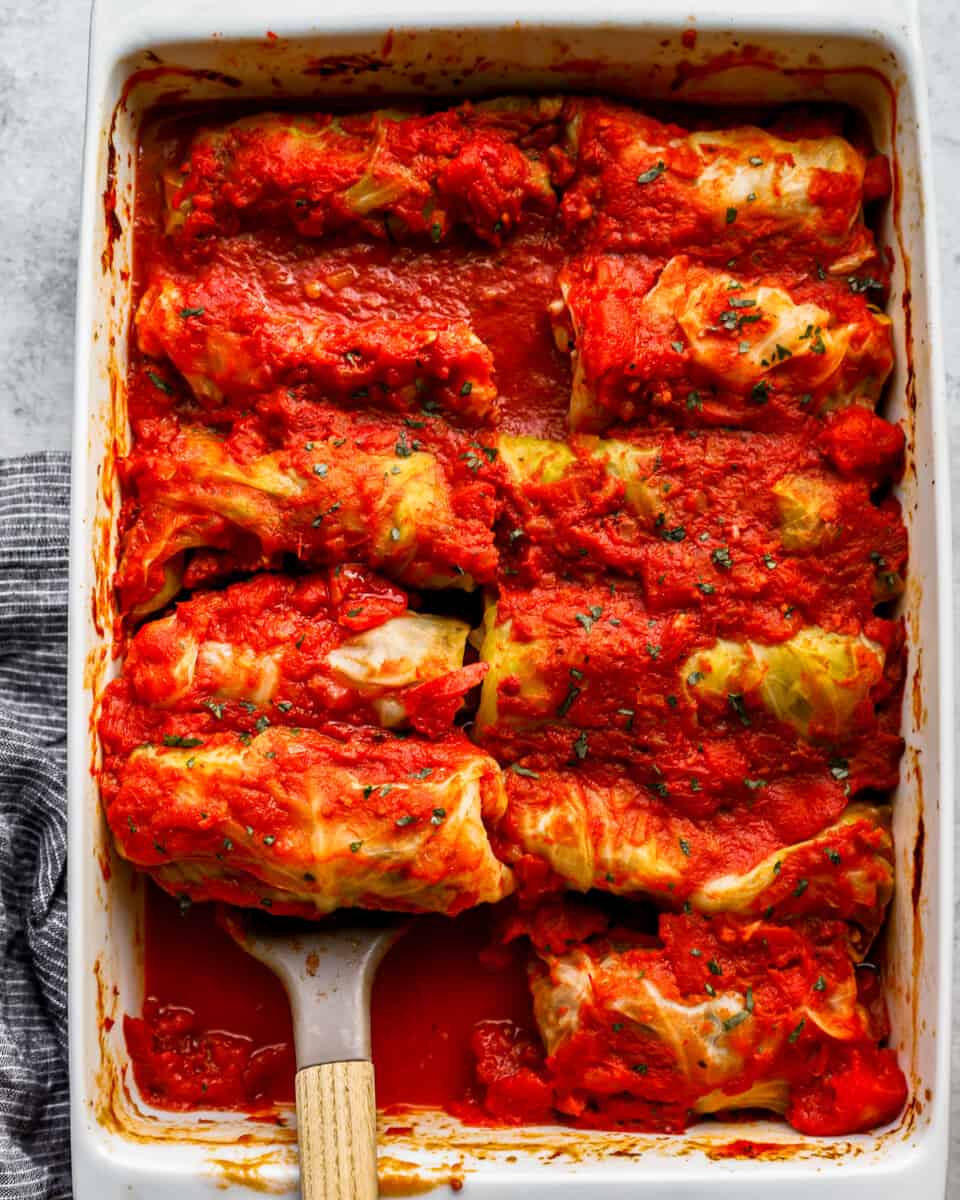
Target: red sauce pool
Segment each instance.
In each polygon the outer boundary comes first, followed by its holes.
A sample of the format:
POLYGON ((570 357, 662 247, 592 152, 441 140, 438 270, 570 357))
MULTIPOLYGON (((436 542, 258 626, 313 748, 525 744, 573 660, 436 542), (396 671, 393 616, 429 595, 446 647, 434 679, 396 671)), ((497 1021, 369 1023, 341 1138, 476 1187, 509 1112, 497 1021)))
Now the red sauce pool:
MULTIPOLYGON (((243 952, 217 923, 214 905, 199 904, 181 912, 177 901, 149 883, 146 892, 145 947, 145 991, 148 998, 142 1021, 127 1019, 128 1044, 138 1087, 154 1104, 174 1109, 205 1102, 214 1107, 256 1109, 293 1099, 293 1039, 289 1006, 282 986, 269 970, 243 952), (268 1053, 270 1069, 249 1068, 268 1053), (184 1054, 184 1038, 191 1039, 192 1055, 184 1054), (219 1039, 228 1038, 229 1056, 219 1039)), ((464 1099, 474 1079, 470 1041, 476 1021, 510 1020, 525 1028, 533 1029, 531 1002, 520 945, 496 968, 480 960, 491 939, 491 910, 478 909, 456 918, 425 916, 412 919, 409 932, 390 951, 377 974, 372 1003, 373 1054, 379 1107, 414 1105, 444 1108, 464 1099)))

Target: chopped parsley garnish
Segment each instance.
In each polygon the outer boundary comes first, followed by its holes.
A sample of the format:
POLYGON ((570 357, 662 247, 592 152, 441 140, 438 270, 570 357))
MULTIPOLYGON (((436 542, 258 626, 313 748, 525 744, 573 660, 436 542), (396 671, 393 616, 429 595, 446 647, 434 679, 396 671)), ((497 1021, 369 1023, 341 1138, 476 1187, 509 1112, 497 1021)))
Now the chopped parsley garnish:
POLYGON ((539 774, 535 771, 515 763, 509 765, 507 769, 518 775, 534 779, 540 779, 539 774))
POLYGON ((767 382, 762 380, 754 384, 750 393, 752 401, 758 404, 765 404, 769 398, 769 386, 767 382))
POLYGON ((727 225, 735 223, 737 216, 737 209, 731 206, 726 209, 726 221, 727 225))
POLYGON ((578 686, 571 686, 566 696, 557 711, 560 717, 566 717, 570 709, 582 692, 578 686))
POLYGON ((695 686, 704 679, 704 675, 701 671, 696 670, 687 675, 687 684, 690 686, 695 686))
POLYGON ((581 625, 588 634, 591 630, 594 623, 599 620, 602 614, 602 607, 598 605, 590 606, 586 614, 580 613, 575 613, 575 618, 581 625))
POLYGON ((647 642, 646 646, 646 650, 649 656, 654 660, 658 658, 661 652, 661 646, 647 642))
POLYGON ((826 982, 823 975, 819 975, 812 989, 816 992, 823 992, 826 988, 826 982))
POLYGON ((825 851, 827 857, 833 865, 840 865, 842 861, 840 854, 836 850, 831 848, 825 851))
POLYGON ((263 837, 263 842, 267 847, 272 846, 275 842, 277 838, 273 835, 267 835, 263 837))
POLYGON ((633 708, 618 708, 616 711, 618 716, 619 715, 627 717, 627 719, 625 727, 626 731, 631 731, 633 727, 633 722, 635 713, 633 708))
POLYGON ((798 1024, 788 1036, 788 1042, 791 1044, 795 1044, 799 1038, 805 1025, 805 1018, 802 1018, 798 1024))
POLYGON ((714 594, 716 590, 714 585, 700 581, 699 580, 696 586, 701 593, 705 595, 710 595, 714 594))
POLYGON ((573 751, 577 758, 582 761, 587 757, 589 749, 588 744, 587 732, 584 729, 573 743, 573 751))
POLYGON ((292 702, 288 701, 276 701, 276 706, 281 712, 285 713, 289 711, 293 707, 292 702))
POLYGON ((716 997, 716 990, 713 985, 708 982, 704 984, 704 989, 707 994, 711 997, 716 997))
POLYGON ((147 370, 147 376, 152 384, 161 391, 168 395, 173 395, 173 389, 169 383, 158 374, 151 370, 147 370))
POLYGON ((327 465, 328 464, 320 463, 314 465, 313 470, 316 475, 322 478, 326 477, 329 469, 327 465))
POLYGON ((726 1032, 732 1031, 750 1016, 750 1013, 745 1009, 734 1014, 730 1017, 724 1020, 722 1024, 723 1030, 726 1032))
POLYGON ((751 723, 750 718, 746 710, 742 693, 728 693, 727 699, 732 709, 739 719, 743 726, 749 727, 751 723))
POLYGON ((222 703, 218 703, 211 699, 210 699, 203 702, 205 707, 209 710, 216 719, 222 719, 224 711, 224 706, 222 703))
POLYGON ((685 348, 684 343, 679 341, 671 342, 671 348, 678 354, 683 352, 685 348))
POLYGON ((644 185, 653 182, 667 170, 666 165, 664 161, 658 160, 656 164, 638 176, 636 182, 640 185, 644 185))
POLYGON ((752 308, 757 306, 757 301, 755 298, 737 297, 731 297, 728 302, 731 308, 743 309, 746 308, 752 308))
POLYGON ((688 842, 683 838, 679 838, 679 846, 684 856, 690 856, 690 846, 688 842))
POLYGON ((442 824, 447 814, 445 809, 441 807, 433 809, 430 823, 434 826, 438 826, 442 824))
POLYGON ((757 790, 765 788, 767 785, 767 781, 763 779, 754 779, 744 778, 743 783, 750 790, 757 790))
POLYGON ((414 815, 406 814, 396 819, 395 823, 397 827, 404 828, 415 822, 416 818, 414 815))
POLYGON ((203 742, 201 738, 169 734, 163 735, 163 744, 168 747, 187 748, 191 748, 203 745, 203 742))
POLYGON ((203 315, 205 311, 205 307, 187 307, 180 310, 179 314, 181 318, 186 319, 203 315))
POLYGON ((699 393, 696 391, 691 391, 686 398, 686 406, 688 410, 695 411, 702 411, 703 406, 699 393))
POLYGON ((413 779, 422 780, 427 779, 433 772, 433 767, 425 767, 419 770, 410 772, 408 777, 413 779))
POLYGON ((359 852, 363 844, 363 841, 353 841, 349 846, 350 852, 355 854, 359 852))
POLYGON ((792 357, 792 352, 781 344, 777 343, 775 347, 775 354, 778 361, 783 361, 788 358, 792 357))
POLYGON ((407 442, 405 432, 401 431, 400 435, 395 445, 394 449, 397 456, 404 458, 410 457, 413 451, 407 442))
POLYGON ((680 542, 684 540, 686 536, 686 532, 684 526, 680 525, 671 529, 663 531, 661 535, 663 540, 673 542, 680 542))
POLYGON ((644 1063, 637 1063, 632 1066, 633 1071, 640 1075, 646 1075, 648 1071, 648 1065, 644 1063))
POLYGON ((468 380, 463 383, 460 389, 460 396, 465 397, 471 394, 473 385, 471 381, 468 380))
POLYGON ((829 768, 832 776, 838 781, 843 781, 848 779, 849 775, 849 764, 848 760, 839 758, 830 761, 829 768))
POLYGON ((395 526, 391 528, 389 534, 390 540, 394 542, 398 542, 401 537, 401 530, 395 526))
POLYGON ((727 546, 723 546, 715 549, 711 553, 711 559, 716 566, 723 569, 730 569, 734 565, 727 546))
POLYGON ((768 570, 772 570, 776 569, 778 565, 777 560, 773 558, 770 554, 765 554, 763 557, 763 562, 768 570))
POLYGON ((265 715, 261 715, 257 720, 255 724, 255 729, 258 734, 263 732, 271 725, 269 718, 265 715))
POLYGON ((793 897, 798 897, 802 896, 809 886, 809 881, 805 878, 799 880, 793 892, 793 897))
POLYGON ((442 235, 442 227, 438 222, 434 222, 431 226, 430 231, 430 237, 434 244, 438 244, 441 239, 442 235))
POLYGON ((759 166, 763 165, 763 159, 757 156, 751 156, 748 161, 753 166, 759 166))
POLYGON ((871 289, 882 290, 883 284, 872 276, 858 277, 850 275, 847 279, 847 283, 853 293, 861 294, 871 289))
POLYGON ((708 969, 712 975, 718 976, 722 974, 722 969, 714 959, 712 959, 707 962, 708 969))

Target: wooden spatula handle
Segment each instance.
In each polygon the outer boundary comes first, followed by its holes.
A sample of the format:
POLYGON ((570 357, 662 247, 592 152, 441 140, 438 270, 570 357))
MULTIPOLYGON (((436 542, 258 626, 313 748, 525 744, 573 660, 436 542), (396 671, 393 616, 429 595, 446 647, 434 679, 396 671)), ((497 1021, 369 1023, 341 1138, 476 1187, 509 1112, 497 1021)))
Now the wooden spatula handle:
POLYGON ((301 1192, 303 1200, 376 1200, 378 1193, 376 1149, 376 1113, 373 1064, 367 1061, 350 1061, 315 1065, 301 1069, 296 1076, 296 1100, 299 1137, 301 1192))

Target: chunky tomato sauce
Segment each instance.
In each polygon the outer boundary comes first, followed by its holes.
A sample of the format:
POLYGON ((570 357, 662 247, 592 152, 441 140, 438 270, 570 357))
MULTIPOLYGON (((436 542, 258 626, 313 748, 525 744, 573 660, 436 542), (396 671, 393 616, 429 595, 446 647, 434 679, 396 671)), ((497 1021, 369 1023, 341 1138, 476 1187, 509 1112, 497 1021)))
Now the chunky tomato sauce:
MULTIPOLYGON (((135 449, 122 466, 125 494, 117 588, 132 649, 103 707, 104 801, 120 850, 180 898, 147 887, 145 1007, 125 1023, 135 1079, 147 1100, 166 1108, 225 1107, 260 1113, 292 1098, 295 1067, 288 1004, 276 979, 235 947, 206 898, 320 916, 311 861, 312 799, 294 778, 326 767, 331 825, 348 826, 361 794, 377 829, 347 838, 340 862, 358 903, 405 908, 355 882, 368 837, 438 831, 453 814, 428 798, 444 771, 481 746, 497 778, 483 781, 487 891, 473 879, 407 907, 422 913, 377 974, 372 1019, 379 1105, 443 1107, 467 1121, 672 1130, 727 1108, 775 1109, 804 1133, 847 1133, 893 1119, 905 1100, 876 972, 860 962, 877 932, 893 884, 888 812, 877 797, 897 783, 905 633, 891 611, 906 576, 907 536, 889 486, 903 466, 904 434, 874 413, 893 362, 885 299, 890 267, 862 213, 889 194, 889 172, 853 116, 835 108, 751 114, 641 113, 606 100, 568 98, 474 107, 398 121, 396 115, 284 113, 262 128, 245 109, 160 112, 146 122, 140 144, 128 401, 135 449), (486 624, 461 663, 388 694, 349 686, 327 666, 332 650, 407 613, 454 613, 476 628, 486 602, 486 624), (211 793, 233 822, 226 834, 212 803, 194 816, 194 784, 220 755, 242 764, 211 793), (221 658, 243 645, 245 668, 213 683, 221 658), (768 649, 783 648, 776 685, 764 685, 768 649), (677 1015, 693 1010, 700 1024, 675 1038, 677 1015), (424 784, 414 806, 395 779, 424 784), (257 788, 242 774, 261 755, 257 788)), ((452 881, 455 858, 435 857, 433 887, 452 881)))

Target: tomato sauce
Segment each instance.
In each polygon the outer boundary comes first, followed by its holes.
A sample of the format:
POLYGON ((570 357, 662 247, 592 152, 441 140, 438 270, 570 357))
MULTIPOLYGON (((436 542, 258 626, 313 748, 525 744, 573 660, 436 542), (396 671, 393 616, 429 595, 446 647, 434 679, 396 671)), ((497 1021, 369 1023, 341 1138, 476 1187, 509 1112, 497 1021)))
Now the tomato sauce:
MULTIPOLYGON (((145 908, 145 1006, 142 1018, 126 1017, 126 1032, 136 1083, 148 1100, 162 1107, 175 1108, 210 1105, 258 1112, 274 1103, 293 1101, 293 1034, 289 1006, 283 987, 270 970, 241 950, 218 923, 214 905, 182 906, 152 883, 147 885, 145 908)), ((464 1100, 473 1085, 475 1059, 471 1043, 479 1021, 509 1023, 533 1036, 534 1025, 523 950, 519 943, 490 954, 492 911, 480 908, 454 918, 418 917, 380 965, 373 992, 371 1018, 378 1107, 396 1110, 410 1104, 446 1109, 464 1100)))
MULTIPOLYGON (((134 247, 134 306, 161 278, 202 292, 172 315, 187 323, 224 301, 239 338, 220 348, 217 376, 198 385, 184 365, 211 347, 189 324, 175 371, 159 311, 131 334, 128 408, 134 439, 122 523, 134 542, 154 502, 180 468, 189 483, 187 427, 201 427, 244 462, 277 449, 311 486, 272 513, 274 540, 245 533, 184 543, 178 585, 189 590, 252 572, 337 562, 323 487, 358 494, 373 451, 409 458, 411 441, 436 456, 452 495, 448 528, 428 534, 448 572, 469 547, 471 579, 500 588, 501 611, 530 639, 553 620, 559 648, 545 687, 565 722, 544 723, 505 687, 500 706, 516 725, 492 730, 487 744, 503 766, 523 760, 547 771, 579 767, 592 746, 587 772, 621 768, 690 821, 708 823, 724 867, 747 868, 760 852, 811 834, 841 813, 852 790, 891 787, 897 774, 904 643, 900 624, 873 614, 901 589, 908 548, 897 504, 881 490, 902 466, 903 434, 862 406, 830 413, 801 381, 811 356, 791 366, 801 383, 734 394, 704 384, 671 322, 638 333, 622 329, 622 296, 611 305, 589 271, 579 316, 598 376, 615 374, 597 431, 635 444, 660 439, 646 483, 657 501, 645 516, 627 511, 624 486, 584 453, 565 477, 510 486, 491 438, 501 434, 562 440, 568 438, 576 331, 557 319, 574 258, 630 250, 645 291, 668 260, 686 252, 745 279, 779 281, 793 305, 820 305, 852 329, 867 327, 888 286, 888 272, 859 209, 890 189, 883 161, 870 158, 860 124, 835 108, 750 116, 777 136, 780 164, 790 164, 789 140, 846 133, 868 159, 859 172, 816 171, 807 197, 820 213, 796 232, 751 217, 750 203, 706 213, 694 186, 700 162, 690 144, 656 150, 685 131, 586 100, 597 141, 578 180, 564 140, 538 126, 536 164, 565 196, 534 195, 531 160, 485 128, 439 189, 450 210, 433 224, 429 205, 404 212, 406 239, 390 221, 320 226, 315 194, 248 221, 243 206, 296 165, 251 154, 247 174, 204 192, 230 165, 215 143, 184 171, 197 129, 244 114, 243 107, 156 112, 141 131, 134 247), (747 636, 779 643, 808 625, 874 637, 889 652, 883 674, 853 736, 816 752, 780 727, 721 704, 706 732, 693 728, 693 704, 670 693, 669 673, 705 638, 747 636), (400 323, 420 331, 444 324, 458 357, 452 374, 437 366, 449 407, 419 409, 422 358, 407 345, 379 409, 368 385, 350 386, 356 351, 337 341, 322 371, 291 330, 323 326, 400 323), (771 490, 788 460, 795 472, 832 480, 831 539, 821 552, 782 550, 771 490), (620 629, 585 659, 566 659, 608 573, 627 579, 628 600, 604 600, 620 629), (534 589, 583 582, 582 598, 558 616, 534 589), (341 477, 315 458, 314 437, 341 446, 353 435, 341 477), (170 200, 192 190, 188 238, 171 236, 170 200), (652 699, 655 710, 622 723, 624 682, 652 699), (656 151, 638 167, 628 151, 639 128, 656 151), (218 384, 239 377, 249 353, 251 377, 223 402, 218 384), (794 788, 754 794, 789 771, 794 788), (687 630, 670 630, 677 609, 692 615, 687 630), (320 408, 327 388, 347 414, 320 408), (820 260, 832 254, 841 266, 828 278, 820 260), (631 588, 642 589, 644 608, 628 602, 631 588)), ((558 882, 542 862, 494 845, 517 869, 522 899, 449 917, 420 915, 381 966, 373 993, 372 1031, 379 1106, 395 1112, 410 1104, 444 1108, 471 1122, 578 1121, 585 1126, 681 1129, 691 1116, 665 1061, 658 1097, 611 1098, 601 1113, 571 1097, 596 1058, 607 1071, 610 1043, 587 1030, 566 1058, 562 1082, 548 1077, 528 977, 529 938, 540 951, 543 931, 524 905, 555 900, 558 882)), ((124 1022, 136 1083, 150 1103, 174 1109, 229 1108, 261 1114, 293 1099, 294 1055, 289 1006, 278 980, 234 945, 211 906, 181 902, 147 885, 144 1009, 124 1022)), ((890 1118, 902 1102, 901 1080, 878 1015, 871 1036, 829 1059, 815 1046, 818 1077, 792 1099, 799 1129, 830 1134, 890 1118)), ((107 713, 106 734, 125 750, 186 720, 174 709, 131 717, 126 692, 107 713)), ((482 677, 472 668, 448 696, 425 697, 421 733, 449 724, 462 694, 482 677)), ((717 334, 749 334, 756 300, 722 298, 717 334)), ((401 582, 477 622, 478 602, 438 592, 428 569, 401 582)), ((419 129, 398 131, 393 152, 411 173, 435 149, 419 129)), ((571 943, 606 929, 569 903, 561 920, 571 943)), ((370 133, 364 118, 343 118, 345 161, 370 133)), ((653 948, 648 909, 634 905, 633 945, 653 948)), ((852 368, 886 379, 884 351, 867 348, 852 368)), ((783 896, 800 897, 807 883, 796 863, 777 884, 783 896)), ((289 704, 276 724, 315 724, 309 709, 289 704)), ((121 598, 128 613, 147 597, 121 578, 121 598)), ((256 720, 228 705, 226 721, 245 734, 256 720)), ((684 114, 685 129, 711 128, 710 113, 684 114)), ((537 774, 530 766, 507 785, 521 794, 537 774)), ((881 1011, 883 1002, 858 980, 864 1007, 881 1011)), ((665 926, 687 938, 690 921, 675 913, 665 926)), ((690 947, 675 952, 678 977, 691 969, 690 947)), ((461 134, 441 117, 431 125, 443 139, 461 134)), ((374 596, 391 613, 407 596, 374 596)), ((695 987, 713 986, 700 963, 695 987)), ((264 623, 255 605, 238 618, 264 623)), ((839 934, 832 946, 850 972, 839 934)), ((809 915, 794 903, 786 919, 809 915)))

